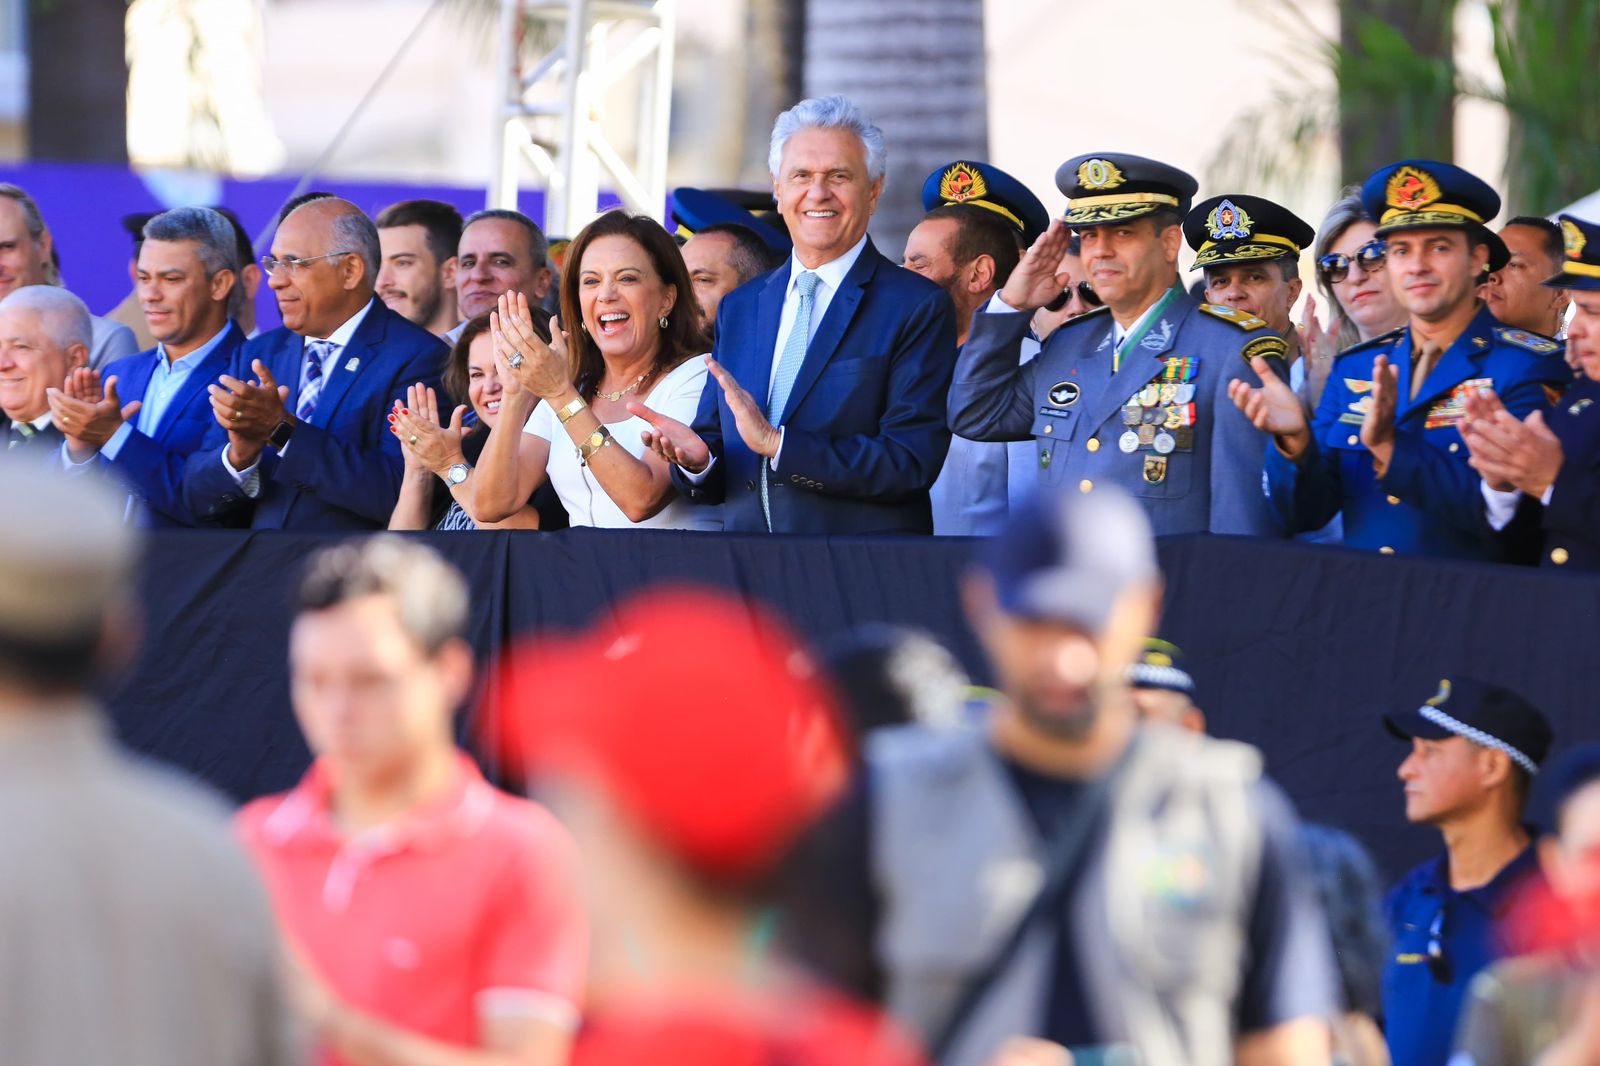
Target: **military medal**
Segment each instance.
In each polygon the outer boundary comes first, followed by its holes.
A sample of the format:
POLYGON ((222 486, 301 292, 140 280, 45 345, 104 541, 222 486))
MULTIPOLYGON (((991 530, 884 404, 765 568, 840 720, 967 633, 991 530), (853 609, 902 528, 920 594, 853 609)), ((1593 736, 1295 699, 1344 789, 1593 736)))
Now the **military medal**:
POLYGON ((1152 408, 1160 402, 1160 385, 1153 382, 1144 387, 1139 394, 1139 403, 1146 408, 1152 408))
POLYGON ((1144 480, 1150 484, 1158 484, 1164 481, 1167 471, 1168 459, 1163 456, 1147 456, 1144 461, 1142 475, 1144 480))
POLYGON ((1196 388, 1193 384, 1187 383, 1177 385, 1174 402, 1181 406, 1187 405, 1193 401, 1196 394, 1196 388))
POLYGON ((1121 435, 1118 442, 1119 449, 1124 453, 1130 454, 1138 450, 1140 444, 1139 435, 1135 432, 1131 430, 1121 435))
POLYGON ((1175 437, 1163 430, 1155 436, 1153 443, 1154 450, 1161 455, 1167 455, 1174 451, 1176 447, 1175 437))
POLYGON ((1156 433, 1156 428, 1152 425, 1146 424, 1138 428, 1137 435, 1138 443, 1142 446, 1147 446, 1153 444, 1156 433))
POLYGON ((1164 408, 1165 417, 1163 425, 1165 429, 1174 430, 1183 424, 1185 413, 1184 408, 1174 407, 1164 408))
POLYGON ((1177 450, 1182 451, 1191 451, 1194 443, 1194 430, 1192 426, 1185 425, 1178 428, 1174 431, 1174 437, 1177 450))
POLYGON ((1169 406, 1175 403, 1177 393, 1178 385, 1173 383, 1169 383, 1162 385, 1160 392, 1160 403, 1164 406, 1169 406))
POLYGON ((1127 426, 1136 426, 1142 423, 1143 415, 1143 408, 1136 404, 1131 404, 1122 408, 1122 423, 1127 426))
POLYGON ((1153 407, 1143 410, 1141 420, 1142 424, 1147 425, 1158 425, 1163 423, 1165 416, 1162 408, 1153 407))

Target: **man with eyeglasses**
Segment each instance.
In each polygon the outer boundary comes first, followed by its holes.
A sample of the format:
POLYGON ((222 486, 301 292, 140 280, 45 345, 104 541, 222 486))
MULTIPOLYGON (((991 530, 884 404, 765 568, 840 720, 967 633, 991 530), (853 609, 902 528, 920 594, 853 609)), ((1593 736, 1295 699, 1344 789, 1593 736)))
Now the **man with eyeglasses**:
POLYGON ((262 262, 285 324, 243 345, 228 371, 209 390, 216 424, 186 465, 183 496, 194 518, 245 521, 252 527, 311 531, 384 529, 398 497, 404 467, 398 439, 388 431, 385 414, 416 383, 438 388, 447 350, 439 340, 374 298, 374 285, 382 253, 375 226, 355 205, 333 196, 307 202, 285 215, 262 262))
POLYGON ((1411 743, 1411 752, 1396 771, 1404 786, 1406 820, 1440 830, 1447 853, 1415 868, 1390 891, 1383 905, 1394 945, 1382 979, 1382 999, 1387 1039, 1393 1063, 1409 1066, 1446 1066, 1467 988, 1476 974, 1494 962, 1501 949, 1497 928, 1515 894, 1539 874, 1531 835, 1522 820, 1530 785, 1552 744, 1552 731, 1544 715, 1521 696, 1495 685, 1460 677, 1441 681, 1437 693, 1417 709, 1387 714, 1383 722, 1390 735, 1411 743))
POLYGON ((1295 532, 1321 528, 1337 514, 1343 514, 1345 544, 1384 552, 1487 561, 1497 555, 1462 433, 1468 395, 1493 387, 1517 416, 1531 412, 1571 379, 1557 343, 1498 323, 1477 297, 1484 275, 1507 262, 1507 248, 1484 223, 1499 211, 1500 198, 1487 184, 1458 166, 1425 160, 1406 160, 1380 169, 1363 183, 1362 202, 1386 241, 1386 272, 1393 291, 1410 316, 1407 328, 1349 348, 1338 357, 1314 418, 1309 419, 1299 397, 1285 384, 1270 380, 1262 387, 1235 380, 1229 395, 1257 428, 1273 436, 1266 463, 1270 496, 1283 521, 1295 532))
POLYGON ((953 432, 974 440, 1034 441, 1034 468, 1040 485, 1068 485, 1085 494, 1114 483, 1141 500, 1159 535, 1202 531, 1280 536, 1280 525, 1261 489, 1261 440, 1227 398, 1227 388, 1242 358, 1260 357, 1256 372, 1282 373, 1287 344, 1255 315, 1195 300, 1182 288, 1177 265, 1183 238, 1180 226, 1198 186, 1193 177, 1167 164, 1133 155, 1098 153, 1072 158, 1057 171, 1057 185, 1068 198, 1068 211, 1030 248, 1004 287, 973 321, 971 337, 960 352, 947 414, 953 432), (1015 353, 1034 311, 1060 298, 1070 279, 1060 273, 1073 231, 1078 234, 1086 279, 1107 309, 1070 320, 1049 336, 1036 359, 1018 368, 1015 353))
MULTIPOLYGON (((1017 179, 988 163, 957 160, 936 169, 925 179, 922 194, 925 217, 908 236, 902 265, 938 284, 948 294, 955 309, 958 348, 966 342, 973 317, 1007 281, 1027 245, 1038 238, 1049 225, 1049 215, 1042 202, 1017 179)), ((1032 478, 1032 449, 1024 445, 976 441, 955 435, 939 477, 931 488, 935 535, 991 535, 997 533, 1007 517, 1013 464, 1020 465, 1022 475, 1032 478)), ((1023 337, 1016 351, 1016 361, 1023 364, 1037 353, 1038 345, 1023 337)))

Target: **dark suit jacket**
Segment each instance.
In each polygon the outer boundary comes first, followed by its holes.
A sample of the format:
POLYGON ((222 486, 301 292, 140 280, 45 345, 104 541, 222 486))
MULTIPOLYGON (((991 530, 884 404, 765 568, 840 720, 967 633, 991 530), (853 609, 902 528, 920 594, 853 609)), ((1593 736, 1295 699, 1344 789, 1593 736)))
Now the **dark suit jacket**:
MULTIPOLYGON (((950 441, 944 409, 956 355, 954 315, 947 295, 934 284, 880 255, 869 240, 836 292, 810 344, 783 413, 772 420, 786 432, 777 471, 743 443, 716 380, 708 378, 694 426, 716 459, 707 479, 695 486, 675 467, 673 475, 680 492, 692 503, 724 504, 724 528, 731 531, 766 531, 757 478, 768 477, 773 531, 800 533, 932 533, 929 489, 941 469, 950 441)), ((767 397, 790 263, 729 293, 719 308, 714 356, 759 401, 767 397)))
MULTIPOLYGON (((404 398, 407 387, 419 382, 437 389, 448 350, 440 340, 375 299, 351 339, 331 360, 313 416, 298 424, 282 457, 268 446, 260 457, 261 494, 249 499, 222 463, 227 431, 214 423, 199 451, 189 458, 184 481, 184 497, 191 515, 202 521, 248 510, 251 528, 279 528, 312 531, 366 530, 385 528, 398 496, 404 466, 399 442, 389 431, 385 416, 394 400, 404 398)), ((261 359, 278 383, 290 387, 289 410, 296 406, 303 352, 303 338, 281 326, 242 345, 229 373, 244 380, 254 377, 251 360, 261 359)))
MULTIPOLYGON (((156 431, 148 436, 135 428, 112 460, 101 456, 101 464, 141 500, 140 525, 155 529, 195 525, 184 502, 183 485, 188 460, 202 445, 217 424, 207 389, 224 373, 228 372, 246 338, 238 326, 230 321, 224 338, 190 373, 164 413, 156 431)), ((103 380, 118 377, 118 395, 124 404, 144 398, 154 371, 157 348, 107 364, 102 373, 103 380)))

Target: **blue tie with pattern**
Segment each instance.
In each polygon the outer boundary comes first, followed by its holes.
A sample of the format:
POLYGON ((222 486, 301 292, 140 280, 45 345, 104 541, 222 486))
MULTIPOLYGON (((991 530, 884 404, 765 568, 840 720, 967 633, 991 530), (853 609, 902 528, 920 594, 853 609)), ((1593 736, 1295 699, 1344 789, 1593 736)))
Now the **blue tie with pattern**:
MULTIPOLYGON (((813 272, 805 271, 796 276, 795 283, 798 297, 795 318, 773 373, 767 408, 769 421, 777 427, 805 356, 808 345, 815 290, 820 277, 813 272)), ((762 461, 761 468, 760 492, 762 507, 768 530, 772 530, 768 480, 771 471, 770 462, 762 461)))
POLYGON ((302 386, 296 409, 296 418, 301 421, 308 421, 314 412, 324 381, 324 362, 332 355, 335 344, 325 340, 307 340, 304 345, 305 363, 302 386))

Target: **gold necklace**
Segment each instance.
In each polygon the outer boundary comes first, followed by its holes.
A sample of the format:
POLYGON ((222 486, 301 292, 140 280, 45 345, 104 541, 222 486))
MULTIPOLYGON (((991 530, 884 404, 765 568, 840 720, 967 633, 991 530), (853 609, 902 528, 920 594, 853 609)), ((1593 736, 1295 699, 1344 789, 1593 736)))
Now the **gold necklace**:
POLYGON ((617 402, 623 396, 637 388, 649 373, 647 371, 642 373, 631 383, 618 391, 609 393, 600 391, 597 384, 597 396, 610 402, 617 402))

